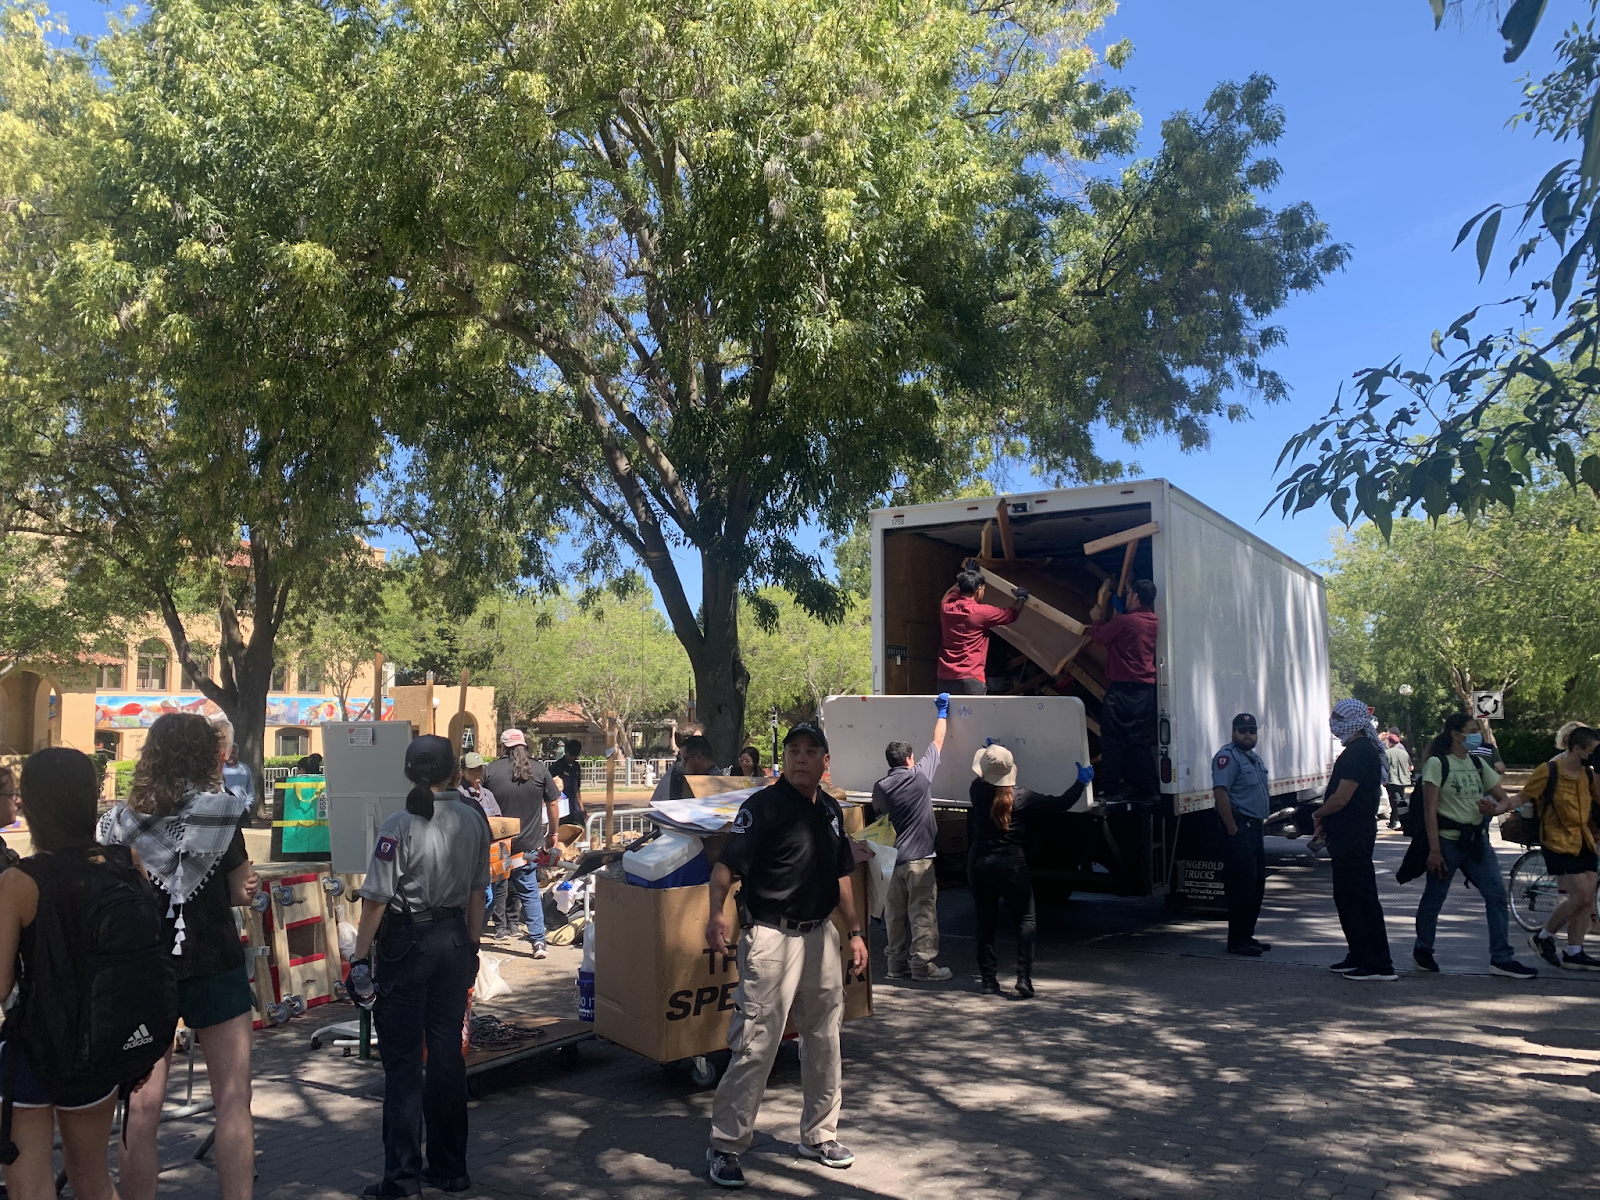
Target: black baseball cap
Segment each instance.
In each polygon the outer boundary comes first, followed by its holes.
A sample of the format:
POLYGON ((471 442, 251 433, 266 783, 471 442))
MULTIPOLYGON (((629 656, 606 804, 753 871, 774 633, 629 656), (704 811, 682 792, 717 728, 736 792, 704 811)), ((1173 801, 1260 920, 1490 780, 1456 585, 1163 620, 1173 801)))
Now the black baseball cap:
POLYGON ((435 735, 424 735, 416 738, 408 745, 405 760, 405 774, 414 781, 431 784, 443 782, 449 778, 455 767, 455 754, 451 743, 447 738, 435 735))
POLYGON ((1238 713, 1233 719, 1232 726, 1233 730, 1257 731, 1257 719, 1252 713, 1238 713))
POLYGON ((814 722, 802 722, 791 727, 783 740, 783 745, 787 746, 794 738, 801 736, 807 736, 811 738, 826 752, 830 751, 828 742, 822 731, 814 722))

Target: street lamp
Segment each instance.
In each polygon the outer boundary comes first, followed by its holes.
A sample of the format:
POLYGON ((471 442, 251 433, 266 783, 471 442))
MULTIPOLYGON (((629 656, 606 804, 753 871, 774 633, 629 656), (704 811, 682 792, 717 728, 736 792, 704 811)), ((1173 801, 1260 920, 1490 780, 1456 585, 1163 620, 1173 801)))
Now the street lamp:
POLYGON ((1406 699, 1406 733, 1408 742, 1411 737, 1411 715, 1410 698, 1413 694, 1414 690, 1410 684, 1401 684, 1398 689, 1399 694, 1406 699))
POLYGON ((779 757, 778 726, 778 707, 773 705, 769 713, 771 733, 772 751, 772 762, 775 775, 781 773, 780 765, 778 761, 779 757))

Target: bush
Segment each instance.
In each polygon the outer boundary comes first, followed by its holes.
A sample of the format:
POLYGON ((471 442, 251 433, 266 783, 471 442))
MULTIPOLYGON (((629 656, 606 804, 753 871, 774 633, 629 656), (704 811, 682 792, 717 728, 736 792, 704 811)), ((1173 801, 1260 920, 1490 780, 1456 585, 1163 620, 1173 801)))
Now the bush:
POLYGON ((1494 731, 1496 743, 1507 766, 1531 767, 1548 760, 1557 753, 1554 740, 1556 732, 1552 729, 1498 728, 1494 731))
POLYGON ((289 755, 285 756, 264 756, 262 764, 263 768, 287 767, 292 768, 305 756, 299 755, 289 755))
POLYGON ((132 777, 137 760, 118 760, 109 765, 114 771, 114 795, 117 800, 124 800, 128 798, 131 788, 132 777))

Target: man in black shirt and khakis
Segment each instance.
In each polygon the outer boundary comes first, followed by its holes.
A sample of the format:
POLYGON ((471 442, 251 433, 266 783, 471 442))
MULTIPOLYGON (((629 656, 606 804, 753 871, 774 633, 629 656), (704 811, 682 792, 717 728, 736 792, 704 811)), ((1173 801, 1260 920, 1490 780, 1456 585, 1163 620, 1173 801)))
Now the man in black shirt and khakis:
POLYGON ((736 953, 740 976, 728 1038, 733 1057, 715 1095, 707 1178, 724 1187, 746 1186, 737 1157, 751 1144, 755 1120, 791 1007, 803 1044, 800 1154, 834 1168, 850 1167, 854 1156, 835 1139, 841 1099, 839 1038, 844 1006, 839 937, 831 918, 837 908, 850 931, 851 974, 866 971, 867 948, 851 889, 853 857, 838 804, 819 787, 829 762, 827 740, 818 727, 805 722, 792 728, 784 740, 781 778, 743 802, 719 863, 713 868, 706 939, 712 953, 727 956, 729 927, 723 908, 735 874, 743 880, 739 900, 742 927, 736 953))

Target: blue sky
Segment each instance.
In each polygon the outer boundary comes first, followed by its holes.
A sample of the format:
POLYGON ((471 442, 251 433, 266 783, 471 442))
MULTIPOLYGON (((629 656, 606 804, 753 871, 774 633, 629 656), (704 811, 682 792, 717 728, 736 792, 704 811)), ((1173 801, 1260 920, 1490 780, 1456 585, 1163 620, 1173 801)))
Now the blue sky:
MULTIPOLYGON (((1324 507, 1290 520, 1258 515, 1273 493, 1273 465, 1284 442, 1323 413, 1339 385, 1359 369, 1401 354, 1420 366, 1432 333, 1478 302, 1510 294, 1500 266, 1480 285, 1469 245, 1451 254, 1450 245, 1460 224, 1492 201, 1521 201, 1558 154, 1553 147, 1505 124, 1518 107, 1521 77, 1546 71, 1558 29, 1588 7, 1565 0, 1552 4, 1539 37, 1518 64, 1503 64, 1499 37, 1483 20, 1434 31, 1427 0, 1344 0, 1332 5, 1297 0, 1125 0, 1100 40, 1131 39, 1136 53, 1117 80, 1133 89, 1151 149, 1158 143, 1161 120, 1178 109, 1199 109, 1215 83, 1263 72, 1274 78, 1287 116, 1287 132, 1274 152, 1285 172, 1268 204, 1310 200, 1337 238, 1354 250, 1350 265, 1316 293, 1296 298, 1273 319, 1287 329, 1289 342, 1269 359, 1292 387, 1291 400, 1272 408, 1258 407, 1248 422, 1216 427, 1210 449, 1189 455, 1160 440, 1131 450, 1106 441, 1107 455, 1138 463, 1141 475, 1164 477, 1304 562, 1324 558, 1335 521, 1324 507)), ((78 31, 103 31, 105 6, 70 0, 58 6, 78 31)), ((693 599, 698 599, 698 564, 687 554, 680 562, 693 599)))

